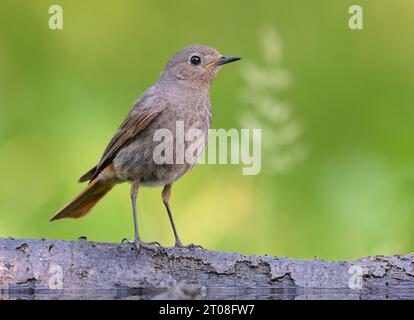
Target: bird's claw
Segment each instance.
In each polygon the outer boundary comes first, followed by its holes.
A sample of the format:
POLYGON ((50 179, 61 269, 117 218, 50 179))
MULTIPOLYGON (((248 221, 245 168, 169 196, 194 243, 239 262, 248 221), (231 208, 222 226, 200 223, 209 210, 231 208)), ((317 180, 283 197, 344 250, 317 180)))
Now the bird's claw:
POLYGON ((201 245, 193 244, 184 245, 180 242, 178 243, 176 243, 175 246, 181 248, 186 248, 191 250, 200 249, 204 249, 201 245))
POLYGON ((122 239, 121 243, 127 243, 133 245, 138 249, 142 247, 145 248, 149 248, 152 246, 157 246, 161 247, 160 243, 155 241, 148 242, 144 242, 139 240, 132 240, 125 238, 123 239, 122 239))
POLYGON ((156 241, 151 241, 149 242, 142 242, 140 243, 148 246, 156 246, 161 247, 160 243, 156 241))

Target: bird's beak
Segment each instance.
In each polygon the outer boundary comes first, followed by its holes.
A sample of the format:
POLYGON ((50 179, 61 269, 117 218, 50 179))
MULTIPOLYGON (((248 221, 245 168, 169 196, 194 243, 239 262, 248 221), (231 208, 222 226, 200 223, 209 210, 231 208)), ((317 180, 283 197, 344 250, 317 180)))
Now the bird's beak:
POLYGON ((217 60, 216 64, 220 66, 225 64, 237 61, 241 59, 241 57, 235 56, 222 56, 217 60))

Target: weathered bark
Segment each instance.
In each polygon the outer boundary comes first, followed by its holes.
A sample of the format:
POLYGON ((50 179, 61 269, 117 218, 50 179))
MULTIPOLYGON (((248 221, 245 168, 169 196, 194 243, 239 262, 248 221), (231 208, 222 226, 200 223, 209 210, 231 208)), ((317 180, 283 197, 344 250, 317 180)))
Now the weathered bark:
POLYGON ((414 253, 387 257, 382 256, 368 257, 352 261, 341 261, 333 262, 318 260, 302 260, 261 256, 246 256, 236 253, 221 252, 198 249, 153 247, 149 248, 141 248, 139 252, 130 244, 100 243, 85 241, 70 241, 15 239, 0 239, 0 298, 26 297, 47 298, 100 298, 174 298, 326 298, 414 298, 414 253), (161 293, 167 287, 169 291, 161 293))

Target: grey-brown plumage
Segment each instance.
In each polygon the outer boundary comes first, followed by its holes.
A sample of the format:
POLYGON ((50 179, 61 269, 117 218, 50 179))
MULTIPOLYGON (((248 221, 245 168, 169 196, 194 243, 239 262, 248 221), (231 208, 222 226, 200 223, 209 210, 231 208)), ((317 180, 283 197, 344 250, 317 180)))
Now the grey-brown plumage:
POLYGON ((208 132, 211 122, 211 110, 209 94, 210 85, 223 65, 240 59, 239 57, 223 56, 213 49, 205 46, 190 46, 177 53, 170 59, 157 82, 147 90, 143 94, 136 102, 105 150, 98 164, 80 178, 80 182, 90 181, 88 187, 50 219, 54 220, 64 218, 78 218, 83 216, 116 184, 128 181, 132 183, 131 194, 134 218, 135 240, 137 246, 141 244, 139 236, 136 215, 136 200, 139 186, 164 186, 162 197, 168 213, 175 235, 176 245, 181 245, 174 223, 169 205, 172 184, 195 165, 186 161, 177 163, 175 150, 185 150, 189 143, 175 138, 177 122, 181 122, 184 126, 184 133, 191 129, 198 129, 204 136, 204 147, 207 142, 208 132), (154 140, 154 133, 160 129, 167 129, 172 133, 174 149, 173 156, 174 162, 170 164, 157 164, 154 160, 154 149, 160 143, 154 140))

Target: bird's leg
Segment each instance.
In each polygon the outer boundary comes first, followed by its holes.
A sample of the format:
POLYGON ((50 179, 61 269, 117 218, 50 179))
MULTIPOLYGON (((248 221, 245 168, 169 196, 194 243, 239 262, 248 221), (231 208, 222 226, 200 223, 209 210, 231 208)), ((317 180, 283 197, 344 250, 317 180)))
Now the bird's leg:
POLYGON ((180 247, 186 247, 194 249, 197 248, 202 248, 201 246, 192 244, 185 246, 182 244, 178 235, 171 211, 169 204, 169 200, 171 195, 171 189, 172 185, 170 184, 166 184, 162 192, 162 198, 168 214, 174 234, 175 238, 175 246, 180 247))
POLYGON ((179 238, 175 225, 170 208, 169 204, 169 200, 171 195, 171 184, 166 184, 162 192, 162 196, 163 202, 165 206, 171 223, 175 238, 175 245, 178 246, 182 246, 182 244, 179 238))
POLYGON ((134 240, 137 247, 138 248, 139 248, 140 242, 140 240, 138 228, 137 213, 136 206, 136 202, 138 191, 139 185, 135 180, 132 184, 131 191, 131 199, 133 212, 134 228, 135 236, 134 240))
MULTIPOLYGON (((160 245, 159 243, 154 241, 154 242, 145 243, 141 241, 139 234, 138 227, 137 215, 136 204, 137 197, 139 186, 138 182, 134 181, 132 184, 131 191, 131 199, 133 212, 134 228, 135 235, 134 239, 134 243, 138 250, 142 245, 160 245)), ((122 242, 124 242, 125 238, 122 242)))

